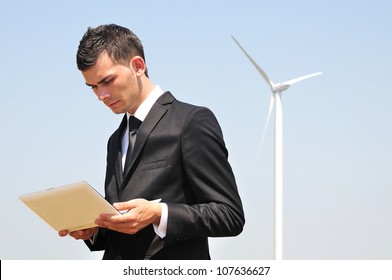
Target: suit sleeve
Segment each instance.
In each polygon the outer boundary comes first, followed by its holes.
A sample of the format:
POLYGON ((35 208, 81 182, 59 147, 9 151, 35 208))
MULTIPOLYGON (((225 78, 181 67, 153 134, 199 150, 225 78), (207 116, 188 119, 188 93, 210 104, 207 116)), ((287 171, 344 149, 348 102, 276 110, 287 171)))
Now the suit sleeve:
POLYGON ((197 108, 190 113, 185 122, 181 139, 182 162, 185 181, 185 187, 191 190, 193 199, 183 204, 174 204, 168 203, 168 222, 166 242, 175 242, 192 238, 234 236, 242 232, 245 221, 242 204, 231 167, 228 161, 228 153, 223 138, 221 129, 215 117, 211 111, 205 108, 197 108))
MULTIPOLYGON (((96 234, 93 239, 94 240, 86 240, 85 243, 90 250, 91 251, 98 251, 105 250, 107 246, 106 245, 106 237, 107 229, 105 228, 99 228, 98 232, 96 234)), ((118 132, 117 130, 109 139, 107 145, 106 171, 105 182, 105 188, 106 188, 113 177, 113 168, 108 167, 114 162, 113 156, 113 152, 112 152, 110 147, 113 142, 113 138, 116 132, 117 134, 118 132)))
POLYGON ((96 234, 93 238, 92 240, 86 240, 84 241, 87 246, 90 250, 91 251, 99 251, 104 250, 106 249, 106 245, 104 243, 106 233, 107 229, 105 228, 99 228, 98 232, 96 234))

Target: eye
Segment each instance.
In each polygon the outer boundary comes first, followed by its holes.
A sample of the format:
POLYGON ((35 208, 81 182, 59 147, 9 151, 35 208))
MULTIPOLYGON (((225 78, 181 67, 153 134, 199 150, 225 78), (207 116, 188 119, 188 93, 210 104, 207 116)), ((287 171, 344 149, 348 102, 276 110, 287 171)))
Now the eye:
POLYGON ((113 83, 111 82, 115 79, 108 79, 110 80, 106 80, 101 83, 104 85, 109 85, 111 83, 113 83))

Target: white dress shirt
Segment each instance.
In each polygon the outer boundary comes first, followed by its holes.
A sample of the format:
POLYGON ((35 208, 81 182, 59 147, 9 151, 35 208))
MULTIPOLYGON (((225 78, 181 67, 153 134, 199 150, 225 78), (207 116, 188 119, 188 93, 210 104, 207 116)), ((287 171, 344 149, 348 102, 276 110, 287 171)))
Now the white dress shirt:
MULTIPOLYGON (((164 93, 158 84, 137 109, 134 114, 136 118, 143 122, 153 105, 160 96, 164 93)), ((168 208, 166 203, 160 203, 162 210, 161 217, 159 225, 153 224, 154 230, 157 235, 163 239, 166 235, 168 215, 168 208)), ((128 147, 129 139, 127 136, 126 130, 123 135, 121 144, 122 152, 122 168, 124 168, 127 151, 128 147)), ((131 114, 127 113, 127 118, 129 122, 129 115, 131 114)))

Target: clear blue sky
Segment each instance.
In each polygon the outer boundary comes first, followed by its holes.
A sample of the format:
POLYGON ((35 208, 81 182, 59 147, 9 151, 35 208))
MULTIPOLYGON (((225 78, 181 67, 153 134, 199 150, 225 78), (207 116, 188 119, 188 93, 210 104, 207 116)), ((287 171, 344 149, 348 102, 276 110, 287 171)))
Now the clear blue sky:
POLYGON ((1 102, 0 175, 2 187, 1 206, 0 259, 101 259, 101 253, 90 253, 82 243, 68 238, 63 239, 17 199, 18 195, 85 179, 103 193, 107 139, 122 120, 97 100, 84 81, 75 64, 75 53, 80 39, 88 27, 108 23, 116 23, 132 29, 144 42, 150 76, 153 82, 170 91, 180 100, 209 107, 214 111, 222 127, 234 171, 245 208, 247 222, 243 234, 234 238, 211 239, 211 254, 214 259, 273 259, 273 122, 269 127, 264 146, 259 158, 257 152, 268 106, 269 88, 229 36, 233 34, 275 82, 322 70, 323 75, 298 83, 283 94, 284 118, 284 259, 392 259, 392 253, 392 171, 392 109, 392 70, 391 0, 362 1, 331 0, 319 1, 199 1, 14 1, 2 1, 0 11, 1 57, 0 66, 1 102))

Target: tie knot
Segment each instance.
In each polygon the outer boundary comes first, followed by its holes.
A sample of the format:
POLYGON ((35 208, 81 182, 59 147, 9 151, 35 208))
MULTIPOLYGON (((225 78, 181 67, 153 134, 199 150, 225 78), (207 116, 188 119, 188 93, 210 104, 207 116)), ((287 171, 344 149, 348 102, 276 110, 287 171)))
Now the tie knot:
POLYGON ((142 122, 140 120, 133 116, 130 116, 129 121, 128 128, 129 126, 129 132, 134 131, 138 129, 142 122))

